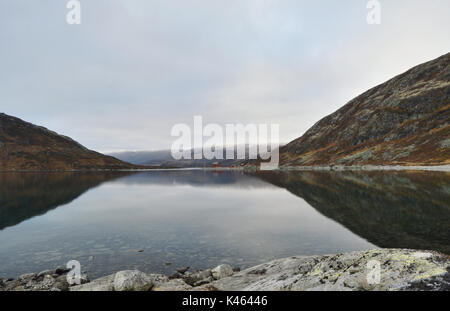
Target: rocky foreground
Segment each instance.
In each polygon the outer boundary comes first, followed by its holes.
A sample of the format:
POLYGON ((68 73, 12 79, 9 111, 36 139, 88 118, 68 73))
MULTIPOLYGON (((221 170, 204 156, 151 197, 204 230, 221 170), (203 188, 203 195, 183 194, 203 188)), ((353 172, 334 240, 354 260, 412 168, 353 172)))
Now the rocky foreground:
POLYGON ((82 276, 82 285, 69 286, 66 279, 67 269, 48 270, 37 274, 33 273, 20 276, 17 280, 5 280, 0 278, 0 291, 190 291, 277 291, 281 290, 302 291, 325 291, 396 290, 405 291, 426 290, 435 291, 450 290, 450 257, 436 252, 392 249, 381 249, 333 255, 302 257, 293 257, 276 260, 241 271, 228 265, 221 265, 216 268, 193 272, 189 272, 189 268, 180 269, 170 277, 159 274, 148 274, 135 270, 120 271, 114 274, 91 281, 86 276, 82 276))

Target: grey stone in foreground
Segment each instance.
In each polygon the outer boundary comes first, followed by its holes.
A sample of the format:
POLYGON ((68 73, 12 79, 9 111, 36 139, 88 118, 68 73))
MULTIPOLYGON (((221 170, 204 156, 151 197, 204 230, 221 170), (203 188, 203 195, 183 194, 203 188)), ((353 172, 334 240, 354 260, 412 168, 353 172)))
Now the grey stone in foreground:
POLYGON ((153 286, 152 280, 150 276, 145 273, 135 270, 128 270, 124 271, 116 272, 114 280, 114 291, 146 291, 150 290, 153 286))
POLYGON ((166 275, 156 274, 148 274, 135 270, 121 271, 85 284, 69 287, 64 274, 58 275, 50 270, 37 274, 29 274, 23 275, 16 280, 5 280, 0 278, 0 290, 34 290, 107 291, 212 291, 217 290, 228 291, 350 291, 371 290, 375 291, 398 290, 414 291, 429 290, 437 291, 450 290, 450 257, 436 252, 392 249, 380 249, 333 255, 302 257, 293 257, 271 261, 239 272, 234 272, 229 265, 221 265, 211 270, 198 271, 192 273, 188 272, 175 279, 169 279, 166 275))
MULTIPOLYGON (((450 269, 449 257, 438 253, 408 250, 399 250, 381 249, 367 251, 325 256, 299 257, 293 257, 285 259, 280 259, 245 270, 230 277, 213 282, 212 285, 219 290, 270 291, 290 290, 297 291, 344 291, 367 290, 410 290, 415 283, 420 282, 427 284, 439 277, 447 277, 450 269)), ((438 282, 432 289, 423 285, 423 289, 445 290, 448 285, 438 282)))
POLYGON ((234 272, 232 267, 231 266, 226 264, 222 264, 212 270, 212 276, 217 280, 233 275, 234 272))
MULTIPOLYGON (((232 291, 279 291, 283 290, 300 291, 346 291, 369 290, 449 290, 449 257, 435 252, 389 249, 382 249, 333 255, 304 257, 293 257, 271 261, 233 274, 233 269, 225 264, 213 269, 186 275, 182 278, 160 282, 153 290, 164 291, 184 291, 188 290, 209 291, 213 290, 232 291), (191 284, 202 284, 197 286, 191 284)), ((84 287, 88 291, 87 283, 84 287)))

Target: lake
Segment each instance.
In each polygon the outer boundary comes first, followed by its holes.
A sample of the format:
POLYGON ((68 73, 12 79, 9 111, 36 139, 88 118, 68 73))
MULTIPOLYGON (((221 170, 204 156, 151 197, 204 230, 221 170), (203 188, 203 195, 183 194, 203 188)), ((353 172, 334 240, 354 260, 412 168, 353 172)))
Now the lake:
POLYGON ((189 266, 193 269, 209 268, 224 263, 243 268, 278 258, 300 255, 312 255, 336 253, 376 248, 410 248, 436 250, 450 254, 450 174, 435 172, 264 172, 252 174, 235 171, 174 170, 169 171, 98 173, 0 173, 0 277, 16 277, 24 273, 41 271, 63 265, 70 260, 78 260, 91 279, 125 269, 137 269, 146 272, 172 274, 177 267, 189 266))

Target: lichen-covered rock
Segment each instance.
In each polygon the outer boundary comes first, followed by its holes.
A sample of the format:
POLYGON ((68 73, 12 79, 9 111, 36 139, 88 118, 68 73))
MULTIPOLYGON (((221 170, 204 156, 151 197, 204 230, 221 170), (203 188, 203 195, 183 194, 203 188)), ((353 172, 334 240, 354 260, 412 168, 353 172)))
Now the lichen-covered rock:
POLYGON ((151 278, 145 273, 141 272, 137 270, 127 270, 121 271, 116 273, 114 280, 114 291, 148 291, 153 287, 153 283, 151 278))
POLYGON ((226 264, 222 264, 213 269, 212 270, 212 276, 217 280, 233 275, 234 272, 232 267, 231 266, 226 264))
MULTIPOLYGON (((293 257, 286 259, 280 259, 245 270, 230 277, 215 281, 211 285, 220 290, 268 291, 272 290, 321 291, 329 290, 338 291, 371 290, 406 290, 417 281, 431 282, 433 278, 446 276, 450 267, 449 258, 443 255, 433 252, 427 252, 408 250, 399 250, 381 249, 367 251, 325 256, 299 257, 293 257)), ((433 286, 436 291, 440 286, 433 286)))
POLYGON ((282 290, 301 291, 356 291, 360 290, 383 291, 450 290, 450 260, 449 256, 430 251, 424 251, 393 249, 378 249, 372 250, 332 255, 301 257, 293 257, 271 261, 233 274, 233 269, 227 265, 221 265, 212 270, 207 270, 186 274, 183 278, 171 279, 164 275, 158 274, 148 274, 135 270, 121 271, 86 284, 70 287, 65 280, 65 275, 55 276, 48 273, 30 274, 22 275, 18 280, 8 280, 0 279, 0 290, 29 291, 39 290, 54 291, 146 291, 150 290, 157 291, 278 291, 282 290), (184 279, 193 285, 188 284, 184 279))

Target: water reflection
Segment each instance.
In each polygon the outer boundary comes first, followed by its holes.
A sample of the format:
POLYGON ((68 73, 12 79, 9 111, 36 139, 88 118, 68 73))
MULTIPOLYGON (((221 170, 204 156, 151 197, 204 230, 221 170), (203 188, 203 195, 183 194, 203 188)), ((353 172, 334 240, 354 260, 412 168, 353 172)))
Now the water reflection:
POLYGON ((65 204, 69 203, 90 189, 97 186, 106 181, 131 174, 123 172, 121 173, 116 172, 102 173, 83 173, 67 172, 65 173, 0 173, 0 230, 10 226, 17 225, 23 221, 35 216, 44 214, 48 211, 65 204))
POLYGON ((405 248, 437 250, 450 255, 450 173, 428 172, 317 172, 271 172, 258 174, 261 178, 273 184, 286 189, 297 196, 302 198, 322 214, 340 223, 353 232, 380 247, 387 248, 405 248))
POLYGON ((228 171, 219 172, 195 170, 131 173, 63 173, 41 174, 0 174, 0 276, 15 277, 23 273, 51 268, 73 259, 79 260, 92 277, 98 277, 118 270, 135 268, 149 272, 171 273, 176 267, 189 265, 194 268, 204 268, 224 263, 245 267, 280 257, 333 253, 379 247, 392 247, 434 249, 449 253, 449 226, 450 174, 429 173, 335 173, 331 172, 265 173, 254 175, 228 171))

